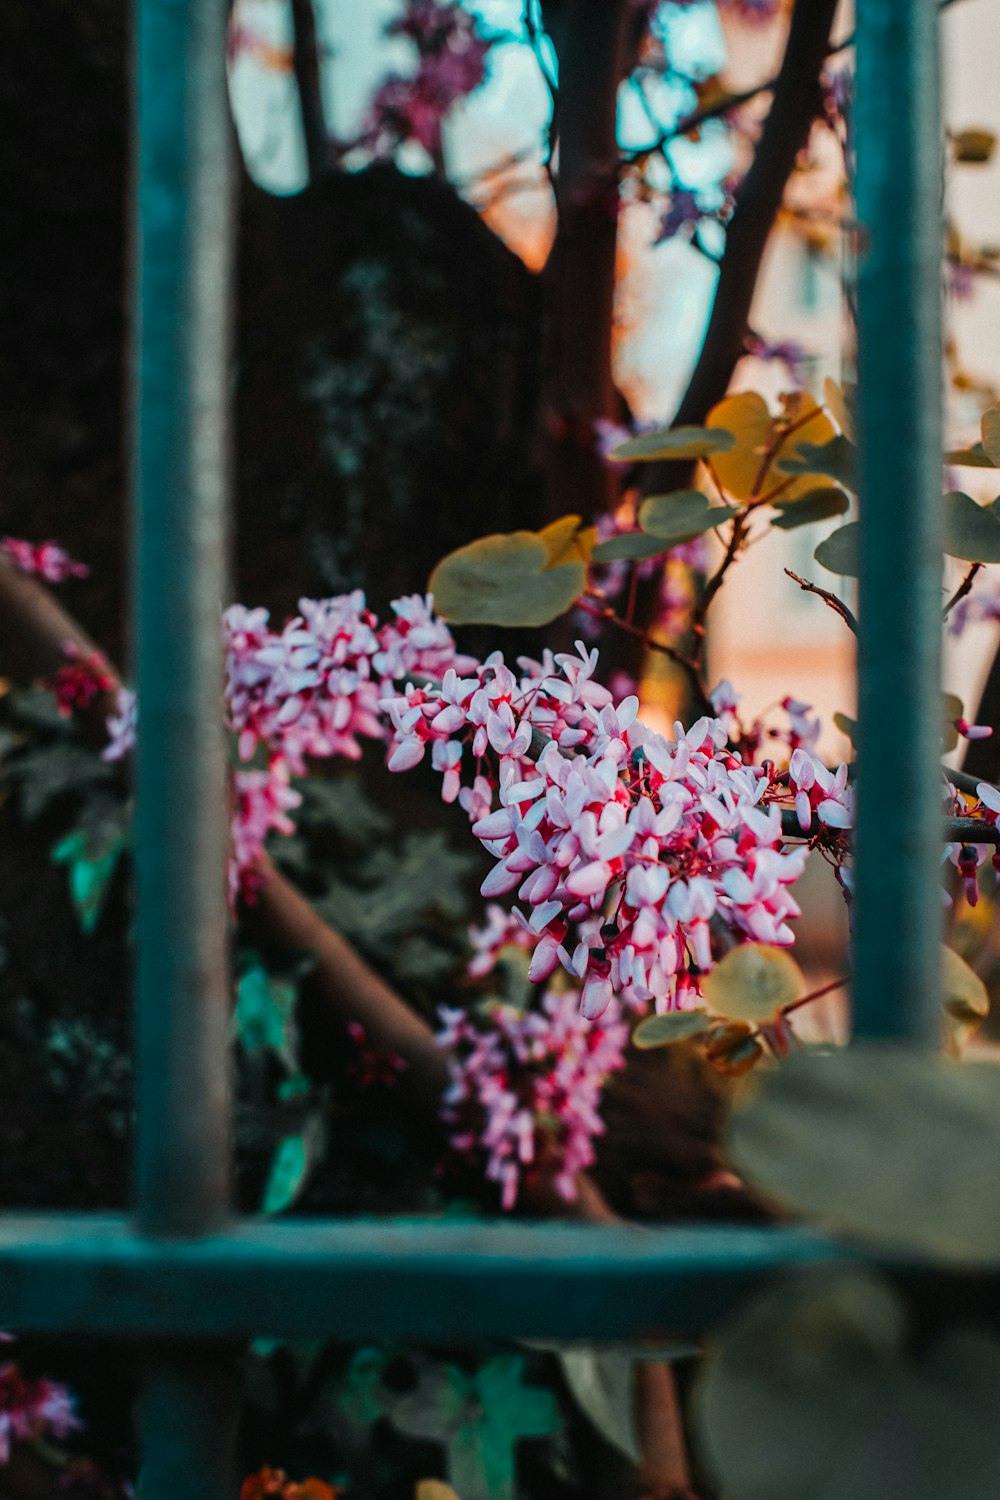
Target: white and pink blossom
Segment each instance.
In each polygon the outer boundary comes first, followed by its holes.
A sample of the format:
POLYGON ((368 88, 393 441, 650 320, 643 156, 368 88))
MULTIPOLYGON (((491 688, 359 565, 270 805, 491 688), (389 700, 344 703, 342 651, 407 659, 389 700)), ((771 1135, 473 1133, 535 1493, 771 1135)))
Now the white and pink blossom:
POLYGON ((482 1027, 461 1010, 443 1009, 438 1044, 449 1053, 449 1085, 442 1108, 453 1149, 464 1155, 485 1156, 486 1177, 499 1185, 503 1209, 514 1208, 522 1181, 551 1171, 557 1193, 569 1201, 576 1197, 576 1175, 594 1162, 593 1140, 606 1129, 598 1111, 605 1078, 623 1066, 628 1029, 611 1005, 599 1022, 590 1023, 581 1012, 579 992, 546 990, 538 1008, 522 1011, 503 1004, 492 1005, 482 1027))

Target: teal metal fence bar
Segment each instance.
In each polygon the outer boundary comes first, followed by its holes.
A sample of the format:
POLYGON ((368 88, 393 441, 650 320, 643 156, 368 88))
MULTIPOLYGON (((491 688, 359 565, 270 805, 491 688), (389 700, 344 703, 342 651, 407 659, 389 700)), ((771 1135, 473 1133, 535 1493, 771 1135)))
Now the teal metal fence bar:
POLYGON ((857 216, 860 222, 858 297, 860 492, 859 792, 856 843, 855 1035, 902 1036, 931 1043, 938 1036, 941 913, 940 868, 942 825, 939 712, 941 613, 941 177, 937 6, 924 0, 862 0, 857 9, 857 216))
MULTIPOLYGON (((136 11, 136 250, 134 439, 136 676, 142 719, 137 758, 136 867, 137 917, 136 1073, 137 1081, 136 1225, 149 1236, 198 1236, 221 1228, 229 1213, 229 1005, 225 895, 226 794, 221 695, 221 609, 228 593, 226 568, 233 167, 225 67, 226 0, 138 0, 136 11)), ((143 1500, 217 1500, 233 1491, 232 1446, 238 1398, 234 1361, 224 1352, 194 1354, 164 1344, 146 1349, 140 1419, 143 1500)))
POLYGON ((652 1230, 515 1223, 463 1225, 389 1221, 241 1223, 229 1233, 196 1240, 167 1240, 131 1234, 124 1219, 103 1216, 15 1217, 0 1227, 0 1325, 52 1331, 61 1327, 138 1338, 218 1338, 232 1335, 388 1337, 448 1340, 519 1335, 583 1338, 705 1332, 737 1297, 782 1266, 840 1262, 851 1252, 816 1235, 792 1228, 695 1225, 652 1230))
MULTIPOLYGON (((238 1391, 228 1342, 256 1333, 441 1338, 529 1334, 597 1339, 666 1331, 698 1334, 763 1277, 783 1267, 841 1259, 853 1252, 801 1230, 699 1227, 646 1231, 515 1225, 230 1222, 228 1216, 228 1008, 223 880, 225 797, 219 708, 219 608, 225 597, 228 319, 231 244, 229 130, 224 75, 225 0, 136 0, 138 118, 135 468, 138 678, 142 712, 138 774, 137 877, 139 890, 137 1059, 139 1116, 135 1220, 88 1215, 6 1216, 0 1223, 0 1327, 138 1339, 147 1364, 141 1414, 143 1500, 226 1500, 236 1492, 229 1453, 238 1391)), ((858 1034, 933 1039, 937 996, 940 833, 937 730, 940 552, 939 136, 934 5, 912 0, 864 0, 858 7, 858 197, 862 231, 859 320, 862 529, 860 688, 861 770, 857 873, 856 1009, 858 1034)), ((935 1289, 999 1310, 998 1282, 936 1277, 935 1289)), ((934 1274, 913 1264, 893 1269, 916 1278, 934 1274)))
POLYGON ((218 1227, 228 1212, 229 1089, 227 1085, 229 1018, 225 868, 227 840, 224 740, 219 711, 222 689, 221 612, 227 593, 226 555, 232 166, 224 60, 226 0, 138 0, 138 123, 134 453, 136 674, 142 717, 138 746, 136 828, 138 1137, 136 1163, 137 1215, 141 1228, 154 1233, 200 1233, 218 1227))

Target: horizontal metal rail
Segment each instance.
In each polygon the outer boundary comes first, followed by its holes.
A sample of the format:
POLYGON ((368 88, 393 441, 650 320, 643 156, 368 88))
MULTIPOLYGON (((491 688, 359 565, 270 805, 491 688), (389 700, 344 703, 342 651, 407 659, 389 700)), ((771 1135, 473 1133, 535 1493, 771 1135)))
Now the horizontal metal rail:
MULTIPOLYGON (((257 1336, 421 1339, 437 1343, 526 1336, 589 1340, 639 1338, 667 1334, 696 1337, 708 1331, 753 1288, 778 1271, 869 1259, 860 1248, 798 1228, 685 1225, 651 1229, 501 1222, 452 1223, 440 1220, 244 1221, 208 1238, 172 1239, 139 1235, 125 1217, 77 1214, 13 1215, 0 1220, 0 1326, 22 1332, 58 1332, 137 1339, 228 1343, 257 1336)), ((938 1264, 910 1256, 879 1260, 884 1269, 932 1287, 934 1299, 973 1307, 978 1316, 1000 1318, 1000 1274, 944 1273, 938 1264)))
POLYGON ((666 1331, 695 1336, 711 1326, 753 1286, 779 1269, 854 1259, 858 1252, 811 1233, 788 1227, 682 1226, 652 1229, 513 1223, 456 1224, 445 1221, 246 1221, 216 1235, 191 1240, 142 1236, 122 1216, 57 1215, 6 1216, 0 1224, 0 1326, 17 1330, 193 1340, 326 1334, 351 1339, 389 1337, 452 1341, 486 1337, 625 1338, 666 1331))

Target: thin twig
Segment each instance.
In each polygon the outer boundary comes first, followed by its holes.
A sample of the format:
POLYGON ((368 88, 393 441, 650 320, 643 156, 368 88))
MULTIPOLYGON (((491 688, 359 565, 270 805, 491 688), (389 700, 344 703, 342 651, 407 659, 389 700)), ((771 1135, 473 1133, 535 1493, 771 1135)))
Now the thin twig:
POLYGON ((858 636, 858 622, 850 608, 836 595, 830 591, 825 590, 798 575, 786 567, 785 574, 798 584, 803 591, 814 594, 821 599, 842 618, 854 635, 858 636))
POLYGON ((698 600, 692 619, 692 627, 695 637, 695 660, 700 664, 703 655, 705 638, 704 627, 708 611, 724 581, 726 574, 738 555, 746 532, 747 514, 745 510, 733 518, 731 534, 723 558, 715 572, 708 580, 698 600))
POLYGON ((651 636, 650 632, 617 615, 611 606, 595 596, 585 597, 577 602, 578 608, 640 640, 648 649, 660 652, 687 674, 692 686, 703 701, 708 702, 707 688, 701 674, 699 662, 685 655, 676 648, 651 636))
MULTIPOLYGON (((736 93, 727 93, 717 100, 694 111, 664 131, 651 143, 623 155, 622 164, 629 165, 660 152, 675 139, 690 134, 709 121, 722 117, 776 88, 780 75, 772 75, 758 84, 736 93)), ((854 46, 856 34, 852 31, 840 41, 830 44, 824 55, 824 62, 854 46)), ((958 0, 939 0, 939 13, 948 10, 958 0)))
POLYGON ((975 562, 971 566, 953 595, 944 607, 942 614, 942 619, 946 620, 954 607, 969 594, 976 576, 983 566, 981 562, 975 562))

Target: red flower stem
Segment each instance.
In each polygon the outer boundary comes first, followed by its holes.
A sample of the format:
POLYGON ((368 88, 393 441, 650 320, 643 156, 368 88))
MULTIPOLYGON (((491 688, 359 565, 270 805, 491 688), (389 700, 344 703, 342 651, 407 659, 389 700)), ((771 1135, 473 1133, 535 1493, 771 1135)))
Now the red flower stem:
POLYGON ((780 1015, 786 1016, 817 999, 846 986, 849 981, 847 976, 830 982, 798 1000, 781 1008, 780 1015))

